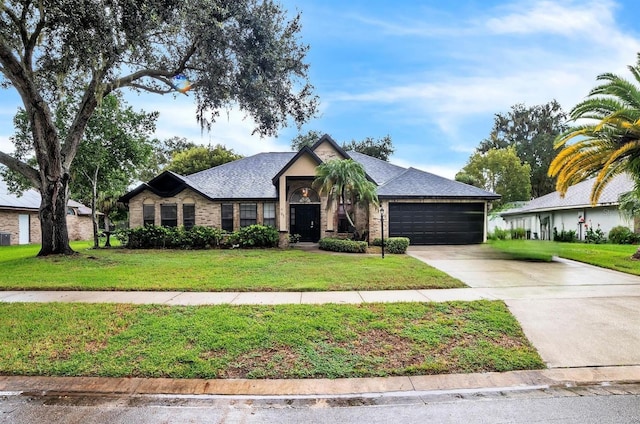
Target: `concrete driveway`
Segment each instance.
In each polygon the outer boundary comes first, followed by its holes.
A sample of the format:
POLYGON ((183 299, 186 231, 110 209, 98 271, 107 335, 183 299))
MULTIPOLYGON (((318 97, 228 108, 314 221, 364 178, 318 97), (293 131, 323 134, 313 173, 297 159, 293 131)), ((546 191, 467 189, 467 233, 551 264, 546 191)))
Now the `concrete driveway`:
POLYGON ((509 259, 486 245, 465 246, 416 246, 409 249, 409 254, 461 280, 474 289, 483 297, 491 299, 503 299, 521 324, 526 335, 538 350, 544 361, 552 368, 631 365, 640 365, 640 277, 633 276, 572 261, 560 259, 547 263, 517 261, 509 259))

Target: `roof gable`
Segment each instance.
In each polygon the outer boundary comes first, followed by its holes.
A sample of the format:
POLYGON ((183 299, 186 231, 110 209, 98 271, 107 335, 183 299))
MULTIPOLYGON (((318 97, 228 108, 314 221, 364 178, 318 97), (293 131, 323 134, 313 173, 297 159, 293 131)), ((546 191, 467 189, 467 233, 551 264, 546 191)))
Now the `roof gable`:
POLYGON ((352 159, 328 134, 324 134, 312 147, 311 145, 311 150, 324 162, 335 159, 352 159))
POLYGON ((289 169, 304 156, 309 156, 312 161, 318 166, 322 161, 315 153, 311 148, 305 146, 296 154, 291 159, 272 179, 272 183, 275 185, 283 174, 289 169))

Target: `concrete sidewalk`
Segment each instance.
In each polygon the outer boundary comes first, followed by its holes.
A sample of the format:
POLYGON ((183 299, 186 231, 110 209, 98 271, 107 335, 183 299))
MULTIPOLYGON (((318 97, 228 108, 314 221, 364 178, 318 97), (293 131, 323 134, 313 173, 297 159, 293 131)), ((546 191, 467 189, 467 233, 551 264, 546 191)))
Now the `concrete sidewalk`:
POLYGON ((486 294, 481 290, 469 288, 453 289, 376 291, 344 291, 322 292, 149 292, 117 291, 8 291, 0 292, 0 302, 59 302, 104 303, 158 304, 175 305, 218 305, 222 304, 245 305, 306 304, 322 304, 326 303, 347 304, 352 304, 382 302, 440 302, 456 300, 463 300, 470 301, 484 299, 496 299, 496 297, 486 294))

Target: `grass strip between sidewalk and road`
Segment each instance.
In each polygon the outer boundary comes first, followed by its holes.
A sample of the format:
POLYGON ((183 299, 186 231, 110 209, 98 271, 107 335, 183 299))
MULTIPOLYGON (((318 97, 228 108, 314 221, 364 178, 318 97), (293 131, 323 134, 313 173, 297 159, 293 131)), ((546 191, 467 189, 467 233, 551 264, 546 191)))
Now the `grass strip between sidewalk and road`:
POLYGON ((0 247, 0 290, 113 290, 136 291, 201 291, 205 292, 238 291, 323 291, 429 289, 467 287, 464 283, 408 255, 387 255, 383 260, 380 256, 360 254, 335 254, 324 252, 310 252, 294 249, 174 250, 87 249, 87 241, 73 244, 79 255, 36 258, 39 246, 16 246, 0 247))
POLYGON ((640 261, 631 259, 631 255, 638 249, 638 245, 595 244, 579 243, 567 243, 533 240, 495 240, 488 243, 492 247, 507 254, 515 259, 541 261, 551 261, 553 256, 556 256, 626 273, 640 276, 640 261))
POLYGON ((497 301, 339 305, 215 306, 173 307, 152 305, 102 304, 50 304, 0 303, 0 375, 204 378, 339 378, 503 371, 544 368, 544 364, 503 302, 497 301))

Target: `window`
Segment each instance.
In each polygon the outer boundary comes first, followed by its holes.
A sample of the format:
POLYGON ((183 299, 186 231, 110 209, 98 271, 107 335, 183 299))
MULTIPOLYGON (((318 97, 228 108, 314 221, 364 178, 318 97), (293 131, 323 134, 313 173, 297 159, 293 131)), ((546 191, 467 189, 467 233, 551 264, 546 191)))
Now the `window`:
POLYGON ((264 204, 263 213, 263 225, 275 227, 276 223, 275 214, 275 203, 266 203, 264 204))
POLYGON ((76 214, 73 208, 69 207, 67 209, 67 215, 76 215, 76 214))
POLYGON ((147 204, 143 205, 143 225, 155 225, 155 206, 152 204, 147 204))
POLYGON ((183 224, 186 230, 187 229, 191 229, 195 224, 195 205, 193 204, 184 204, 183 207, 183 224))
POLYGON ((256 224, 257 222, 257 204, 240 204, 240 227, 243 227, 256 224))
POLYGON ((162 204, 161 207, 161 225, 167 227, 177 227, 177 204, 162 204))
POLYGON ((233 204, 222 204, 221 222, 221 226, 222 230, 230 232, 234 231, 233 230, 233 217, 234 215, 233 204))

